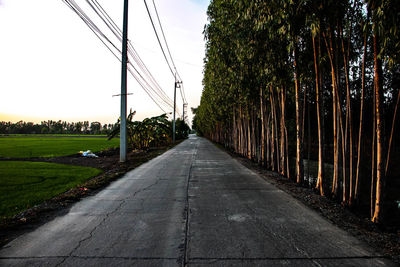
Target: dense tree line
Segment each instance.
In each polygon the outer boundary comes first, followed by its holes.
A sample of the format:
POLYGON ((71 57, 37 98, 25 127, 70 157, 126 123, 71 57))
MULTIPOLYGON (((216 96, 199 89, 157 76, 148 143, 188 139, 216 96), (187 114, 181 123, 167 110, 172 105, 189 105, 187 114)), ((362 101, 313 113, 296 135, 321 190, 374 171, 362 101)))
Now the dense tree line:
POLYGON ((99 122, 91 122, 87 121, 79 122, 69 122, 58 120, 60 121, 47 120, 49 121, 43 121, 39 124, 28 122, 20 121, 16 123, 0 121, 0 134, 89 134, 93 135, 102 134, 108 134, 115 128, 115 124, 102 124, 99 122))
POLYGON ((351 0, 334 1, 330 0, 290 0, 250 1, 212 0, 207 11, 209 23, 205 26, 206 52, 203 83, 204 87, 199 108, 192 110, 196 114, 192 125, 199 133, 254 161, 291 179, 302 185, 312 185, 320 194, 339 200, 343 205, 362 210, 368 210, 372 221, 378 223, 383 221, 383 210, 398 212, 396 201, 400 200, 399 189, 399 167, 392 163, 400 159, 397 111, 400 97, 399 31, 400 21, 400 5, 394 0, 351 0), (315 183, 304 175, 304 158, 318 161, 318 171, 315 183), (327 171, 327 163, 332 165, 331 171, 327 171))

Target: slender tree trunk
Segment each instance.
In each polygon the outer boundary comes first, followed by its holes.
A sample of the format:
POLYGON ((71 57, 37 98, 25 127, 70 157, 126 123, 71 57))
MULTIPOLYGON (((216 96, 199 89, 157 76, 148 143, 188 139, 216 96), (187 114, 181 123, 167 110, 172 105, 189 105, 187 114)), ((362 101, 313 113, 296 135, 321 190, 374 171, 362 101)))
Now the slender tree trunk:
POLYGON ((332 87, 332 97, 333 105, 332 103, 333 110, 333 114, 332 118, 333 124, 333 139, 334 153, 333 172, 332 193, 333 197, 338 198, 339 179, 338 174, 339 176, 339 162, 338 164, 339 158, 338 141, 337 112, 337 105, 338 107, 337 98, 337 89, 336 74, 333 59, 334 52, 333 51, 332 38, 331 34, 332 30, 330 30, 329 35, 329 44, 325 33, 323 35, 327 49, 330 62, 331 69, 332 87))
POLYGON ((267 133, 266 140, 267 141, 266 148, 266 157, 267 167, 270 169, 272 169, 271 162, 271 132, 270 128, 271 114, 271 109, 268 113, 268 115, 266 123, 266 129, 267 133))
POLYGON ((277 171, 280 172, 280 150, 279 143, 278 124, 278 114, 276 108, 276 98, 274 93, 273 95, 273 102, 274 122, 274 126, 275 134, 274 132, 275 138, 275 143, 276 159, 277 171))
POLYGON ((242 116, 242 108, 243 107, 239 106, 238 123, 238 127, 239 127, 238 131, 239 139, 239 148, 237 152, 238 153, 241 155, 243 155, 243 146, 244 148, 243 141, 243 133, 242 116))
POLYGON ((390 136, 388 149, 386 161, 385 172, 385 177, 388 177, 388 169, 390 161, 390 154, 392 145, 393 135, 395 127, 396 118, 398 107, 400 100, 400 91, 399 89, 398 94, 397 100, 396 102, 395 109, 392 122, 391 132, 390 136))
MULTIPOLYGON (((251 138, 250 121, 250 114, 247 114, 246 120, 247 128, 247 152, 246 152, 248 159, 252 159, 251 144, 251 138)), ((248 112, 248 107, 247 110, 248 112)))
MULTIPOLYGON (((287 178, 291 179, 290 172, 290 168, 289 166, 290 162, 288 146, 288 134, 286 124, 286 114, 285 115, 285 126, 284 124, 285 132, 285 143, 286 165, 286 172, 287 178)), ((286 104, 286 91, 284 91, 284 101, 286 104)), ((285 109, 286 111, 286 107, 285 109)), ((286 112, 285 110, 285 114, 286 112)))
POLYGON ((274 171, 276 170, 275 157, 275 114, 274 109, 275 111, 274 105, 272 93, 272 87, 271 85, 270 92, 270 97, 271 115, 271 163, 272 171, 274 171))
MULTIPOLYGON (((343 59, 344 65, 346 85, 346 99, 347 105, 346 114, 346 134, 345 141, 347 146, 347 132, 349 132, 349 175, 348 196, 349 194, 348 203, 351 207, 352 204, 353 196, 353 150, 352 125, 351 102, 350 92, 349 69, 349 44, 347 47, 347 54, 346 52, 343 37, 343 33, 341 29, 341 39, 343 59)), ((346 203, 346 195, 344 190, 343 202, 346 203)), ((344 155, 343 161, 346 160, 344 155)), ((346 169, 344 169, 344 173, 346 173, 346 169)), ((347 149, 344 150, 347 151, 347 149)))
POLYGON ((284 88, 282 88, 280 93, 281 111, 281 128, 280 126, 281 133, 281 145, 280 143, 281 151, 281 174, 286 177, 287 175, 286 171, 285 162, 287 160, 287 156, 285 152, 285 147, 286 141, 285 143, 286 138, 285 131, 286 126, 285 119, 286 107, 285 103, 284 88))
POLYGON ((260 143, 261 147, 260 154, 261 152, 260 158, 261 156, 261 165, 264 166, 265 166, 265 136, 264 117, 264 109, 263 100, 264 102, 263 95, 263 90, 264 89, 260 88, 260 95, 259 93, 260 101, 260 108, 261 126, 261 141, 260 143))
MULTIPOLYGON (((309 95, 307 95, 307 118, 308 132, 308 136, 307 147, 308 145, 307 154, 308 163, 307 166, 307 179, 310 184, 310 165, 311 141, 311 133, 310 116, 310 108, 309 95)), ((310 186, 314 186, 313 184, 310 186)), ((304 123, 303 126, 304 128, 304 123)), ((305 95, 304 97, 306 97, 305 95)))
POLYGON ((299 86, 299 82, 297 62, 297 44, 295 43, 293 51, 294 57, 294 67, 295 89, 296 111, 296 173, 297 177, 296 177, 298 185, 299 184, 303 184, 304 180, 304 175, 303 154, 303 144, 301 138, 302 127, 301 122, 300 113, 301 115, 301 108, 299 86))
POLYGON ((382 221, 383 205, 383 197, 385 182, 385 171, 384 148, 384 125, 383 110, 383 106, 382 69, 382 64, 381 59, 377 57, 380 50, 378 37, 374 33, 374 54, 375 72, 375 76, 374 81, 376 89, 375 95, 376 101, 376 123, 377 127, 376 131, 377 137, 377 172, 376 191, 375 208, 374 215, 372 219, 373 223, 379 223, 382 221))
POLYGON ((313 40, 314 63, 315 70, 316 86, 316 92, 317 112, 318 134, 318 172, 316 189, 319 190, 321 196, 325 196, 324 165, 324 150, 323 127, 323 106, 321 89, 319 79, 319 59, 317 56, 318 54, 316 50, 315 38, 313 35, 312 42, 313 40))
POLYGON ((373 90, 373 117, 372 121, 373 123, 372 144, 372 153, 371 160, 372 164, 371 169, 371 198, 370 196, 371 204, 371 220, 373 216, 375 208, 375 195, 376 189, 375 185, 376 177, 376 171, 375 167, 376 159, 375 157, 376 153, 376 98, 375 96, 376 88, 374 83, 373 90))
POLYGON ((307 91, 307 86, 304 87, 303 98, 303 108, 302 112, 303 110, 302 117, 302 125, 303 127, 302 126, 301 138, 304 145, 305 128, 305 124, 306 110, 306 96, 308 92, 307 91))
POLYGON ((359 200, 359 193, 360 181, 359 177, 361 157, 361 149, 363 128, 364 106, 364 101, 365 79, 365 61, 366 55, 367 39, 367 35, 365 32, 364 39, 363 57, 362 66, 362 79, 361 94, 360 115, 359 132, 358 139, 358 143, 357 160, 356 173, 355 186, 354 199, 357 203, 359 200))

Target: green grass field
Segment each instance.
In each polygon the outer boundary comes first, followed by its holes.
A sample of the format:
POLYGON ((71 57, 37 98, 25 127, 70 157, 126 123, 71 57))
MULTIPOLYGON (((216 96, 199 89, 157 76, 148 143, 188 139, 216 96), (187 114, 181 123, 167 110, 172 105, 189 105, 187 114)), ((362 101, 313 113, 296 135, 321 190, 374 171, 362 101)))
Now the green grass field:
POLYGON ((65 136, 62 135, 58 136, 0 136, 0 157, 13 158, 47 157, 52 157, 76 154, 80 151, 92 150, 90 151, 95 152, 119 146, 119 139, 115 138, 109 141, 104 137, 94 136, 96 137, 80 136, 65 136))
POLYGON ((101 170, 91 168, 50 163, 15 161, 0 161, 0 217, 7 217, 12 216, 24 210, 51 198, 72 188, 82 183, 88 179, 101 173, 101 170))

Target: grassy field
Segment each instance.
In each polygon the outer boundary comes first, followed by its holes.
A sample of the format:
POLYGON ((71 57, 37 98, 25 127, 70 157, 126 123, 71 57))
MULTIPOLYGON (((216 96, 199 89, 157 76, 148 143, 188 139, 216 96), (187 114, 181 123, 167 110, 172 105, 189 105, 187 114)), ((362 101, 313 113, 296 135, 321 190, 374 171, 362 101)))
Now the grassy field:
POLYGON ((0 161, 0 217, 9 217, 66 191, 71 188, 80 184, 88 179, 101 173, 101 170, 86 167, 82 167, 50 163, 32 162, 0 161))
POLYGON ((105 149, 119 146, 119 139, 115 138, 109 141, 105 137, 93 136, 95 137, 81 136, 71 136, 58 135, 54 136, 0 136, 0 157, 15 158, 46 157, 52 157, 70 155, 78 153, 80 151, 90 150, 94 152, 100 151, 105 149))

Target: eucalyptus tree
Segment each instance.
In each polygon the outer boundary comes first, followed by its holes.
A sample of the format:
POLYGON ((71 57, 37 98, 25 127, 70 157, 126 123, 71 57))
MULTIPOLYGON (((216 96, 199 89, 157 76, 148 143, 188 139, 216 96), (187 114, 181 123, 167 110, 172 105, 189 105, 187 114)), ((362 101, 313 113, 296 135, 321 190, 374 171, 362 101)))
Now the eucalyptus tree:
MULTIPOLYGON (((370 199, 374 222, 381 220, 381 208, 383 199, 384 181, 388 171, 392 139, 395 134, 396 112, 400 96, 396 89, 388 90, 382 75, 382 61, 390 76, 393 72, 387 66, 398 66, 399 49, 400 45, 398 31, 399 19, 396 15, 399 11, 393 0, 379 1, 368 1, 370 18, 366 16, 366 4, 359 0, 334 1, 330 0, 292 0, 250 1, 212 0, 208 9, 208 23, 205 28, 206 50, 202 97, 194 119, 197 130, 212 140, 219 142, 241 155, 249 158, 285 176, 290 176, 289 161, 289 147, 296 147, 296 182, 303 184, 304 173, 303 164, 304 126, 318 125, 315 131, 308 134, 318 137, 318 174, 316 187, 321 195, 330 195, 345 205, 359 204, 360 188, 365 188, 368 181, 361 180, 360 166, 364 165, 361 152, 362 142, 369 145, 369 135, 363 135, 367 127, 363 125, 371 116, 371 111, 364 112, 365 106, 375 101, 372 118, 373 134, 377 133, 377 142, 372 135, 372 175, 370 199), (384 153, 384 139, 382 110, 390 105, 394 105, 388 152, 384 153), (327 158, 333 162, 333 176, 328 178, 324 172, 325 154, 327 150, 327 158), (369 49, 370 29, 370 19, 373 27, 374 46, 369 49), (355 120, 360 119, 357 136, 355 120), (333 107, 324 109, 324 102, 333 107), (325 150, 325 144, 334 149, 325 150), (375 164, 378 175, 375 182, 375 164), (372 75, 376 85, 372 87, 372 75), (374 51, 373 63, 370 52, 374 51), (360 106, 360 113, 354 108, 360 106), (376 89, 372 97, 372 88, 376 89), (373 68, 375 75, 370 74, 373 68), (333 121, 328 124, 324 120, 333 121)), ((308 140, 308 159, 314 155, 310 155, 311 146, 308 140)), ((366 198, 366 189, 361 194, 366 198)))
MULTIPOLYGON (((398 64, 400 48, 400 38, 398 33, 400 24, 400 19, 397 17, 400 10, 396 1, 390 0, 383 1, 373 0, 367 0, 368 9, 371 13, 373 32, 374 69, 374 96, 376 120, 375 120, 377 140, 376 145, 376 185, 375 206, 370 208, 373 213, 372 221, 376 223, 381 222, 383 209, 382 208, 384 200, 383 197, 386 178, 386 173, 385 168, 387 164, 385 157, 389 158, 385 153, 384 117, 383 111, 384 105, 383 79, 382 66, 382 58, 388 60, 390 64, 398 64)), ((371 196, 371 205, 373 200, 373 196, 371 196)), ((393 122, 392 128, 395 126, 393 122)))

